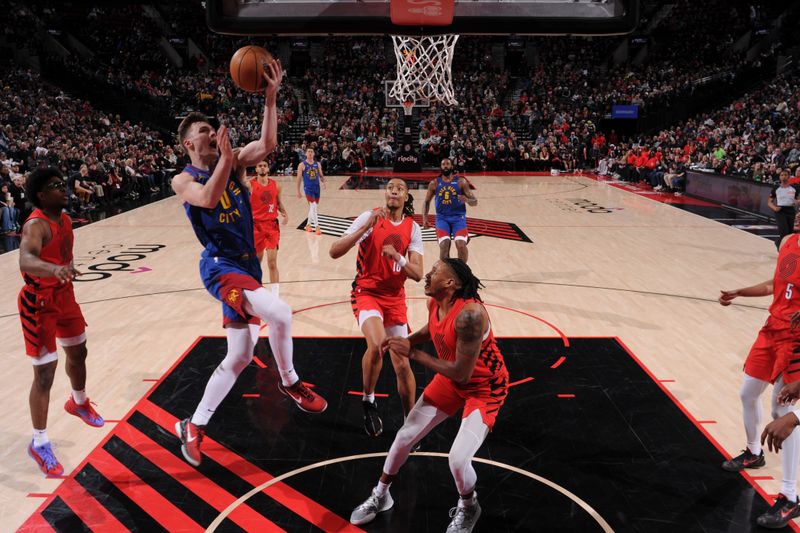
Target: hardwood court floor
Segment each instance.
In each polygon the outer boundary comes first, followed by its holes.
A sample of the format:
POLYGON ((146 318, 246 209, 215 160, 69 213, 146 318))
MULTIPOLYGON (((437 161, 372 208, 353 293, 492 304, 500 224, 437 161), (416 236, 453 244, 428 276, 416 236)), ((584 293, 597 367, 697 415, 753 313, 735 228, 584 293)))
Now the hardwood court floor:
MULTIPOLYGON (((580 176, 486 176, 470 177, 480 204, 467 213, 482 222, 487 233, 496 234, 494 221, 515 224, 533 243, 480 235, 470 242, 470 264, 487 286, 484 292, 497 336, 512 337, 618 337, 726 452, 736 454, 744 445, 738 394, 742 362, 767 314, 768 298, 742 300, 727 309, 715 303, 720 289, 751 285, 772 276, 776 252, 768 240, 580 176)), ((76 283, 76 294, 89 324, 89 394, 106 420, 120 420, 199 336, 222 335, 219 306, 202 288, 196 266, 200 248, 175 197, 76 230, 75 255, 92 281, 76 283)), ((0 256, 0 334, 4 340, 0 354, 8 364, 0 380, 4 408, 0 416, 0 522, 5 530, 18 527, 62 481, 43 478, 25 452, 31 433, 26 401, 32 371, 25 357, 15 299, 20 285, 16 252, 0 256)), ((334 262, 326 253, 334 237, 310 235, 296 229, 306 217, 306 203, 290 194, 295 188, 286 178, 280 178, 291 221, 282 234, 280 254, 281 294, 295 310, 294 335, 310 337, 335 337, 359 334, 347 302, 355 263, 354 252, 334 262)), ((48 433, 67 472, 72 472, 114 426, 113 421, 98 431, 63 413, 61 406, 69 391, 67 378, 60 369, 52 393, 48 433)), ((382 190, 339 190, 346 177, 332 177, 322 197, 321 214, 329 216, 331 234, 336 230, 336 222, 382 203, 382 190)), ((411 327, 419 327, 426 318, 421 285, 407 283, 411 327)), ((757 473, 765 478, 755 482, 769 495, 777 492, 780 477, 779 458, 768 454, 768 466, 757 473)), ((317 364, 298 350, 294 360, 299 371, 317 364)), ((435 242, 426 242, 426 271, 438 255, 435 242)), ((423 191, 415 191, 419 210, 423 191)))

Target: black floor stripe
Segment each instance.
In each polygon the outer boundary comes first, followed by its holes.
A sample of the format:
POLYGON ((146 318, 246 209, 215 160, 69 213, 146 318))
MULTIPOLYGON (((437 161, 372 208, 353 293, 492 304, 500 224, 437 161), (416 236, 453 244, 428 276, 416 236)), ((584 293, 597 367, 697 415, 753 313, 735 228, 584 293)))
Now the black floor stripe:
MULTIPOLYGON (((292 511, 260 491, 247 501, 247 505, 257 512, 288 531, 300 531, 319 532, 323 531, 297 515, 292 511)), ((237 498, 253 489, 250 483, 234 475, 227 469, 208 457, 204 457, 198 470, 212 481, 237 498)), ((163 429, 150 419, 138 412, 134 412, 127 422, 177 457, 183 460, 178 439, 173 435, 166 433, 163 429)))
POLYGON ((124 525, 131 531, 162 532, 168 531, 136 504, 118 488, 89 463, 79 472, 75 479, 101 504, 124 525))
MULTIPOLYGON (((130 446, 117 436, 114 436, 102 447, 110 454, 171 503, 181 510, 190 518, 205 528, 219 515, 219 511, 176 480, 172 476, 155 465, 141 453, 130 446)), ((226 519, 224 531, 245 531, 226 519)))
POLYGON ((41 513, 43 517, 54 530, 58 532, 75 532, 82 531, 89 532, 91 531, 87 526, 61 498, 57 496, 41 513))

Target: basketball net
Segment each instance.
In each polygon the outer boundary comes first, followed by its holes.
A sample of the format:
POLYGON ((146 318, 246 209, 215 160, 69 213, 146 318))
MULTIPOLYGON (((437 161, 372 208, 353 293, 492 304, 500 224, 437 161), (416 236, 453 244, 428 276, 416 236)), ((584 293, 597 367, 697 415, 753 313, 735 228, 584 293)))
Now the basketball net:
POLYGON ((451 69, 455 45, 460 35, 446 34, 419 37, 391 35, 397 61, 396 78, 388 96, 401 101, 406 108, 406 102, 411 101, 412 107, 414 101, 426 100, 440 102, 449 106, 458 104, 454 94, 451 69))
POLYGON ((413 113, 413 109, 415 102, 412 100, 407 100, 403 102, 404 114, 406 116, 411 116, 413 113))

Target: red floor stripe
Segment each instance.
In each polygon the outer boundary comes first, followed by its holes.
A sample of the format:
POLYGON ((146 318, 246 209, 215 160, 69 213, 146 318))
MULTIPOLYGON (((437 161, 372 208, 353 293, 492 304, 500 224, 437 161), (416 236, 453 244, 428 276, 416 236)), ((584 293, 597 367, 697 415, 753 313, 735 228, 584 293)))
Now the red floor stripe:
POLYGON ((557 394, 557 397, 560 398, 575 398, 575 394, 557 394))
POLYGON ((258 398, 262 395, 258 394, 242 394, 242 397, 247 398, 258 398))
POLYGON ((101 447, 92 452, 90 463, 111 482, 138 506, 169 531, 192 531, 203 532, 203 528, 160 494, 123 465, 101 447))
POLYGON ((157 382, 160 380, 156 378, 145 378, 141 380, 144 382, 157 382))
POLYGON ((772 480, 775 478, 772 476, 766 475, 764 476, 751 476, 749 477, 753 480, 759 481, 760 480, 772 480))
POLYGON ((702 424, 715 424, 718 422, 714 420, 697 420, 697 423, 702 424))
POLYGON ((38 533, 51 532, 55 531, 39 512, 36 512, 30 516, 17 531, 17 533, 38 533))
POLYGON ((524 383, 534 380, 534 378, 532 377, 529 377, 522 379, 515 382, 508 383, 508 387, 511 387, 524 383))
MULTIPOLYGON (((118 428, 116 435, 142 454, 154 464, 196 495, 220 512, 238 498, 231 494, 186 463, 172 454, 131 425, 123 424, 118 428)), ((246 505, 240 505, 227 517, 246 531, 283 531, 280 527, 246 505)))
POLYGON ((676 381, 673 379, 664 379, 662 380, 658 380, 658 382, 663 383, 673 383, 676 381))
POLYGON ((108 532, 125 531, 126 527, 104 506, 95 499, 88 491, 72 478, 67 478, 59 488, 58 494, 74 513, 85 524, 94 532, 108 532))
POLYGON ((50 497, 53 493, 28 493, 26 497, 35 497, 46 498, 50 497))
MULTIPOLYGON (((278 483, 266 489, 264 493, 317 527, 326 531, 345 532, 359 532, 363 531, 310 498, 283 483, 278 483)), ((206 435, 204 441, 203 453, 210 458, 252 485, 257 486, 275 478, 206 435)), ((139 411, 169 431, 173 430, 176 418, 148 400, 143 400, 138 406, 139 411)))
MULTIPOLYGON (((350 395, 357 396, 363 396, 363 391, 348 391, 349 396, 350 395)), ((379 393, 375 393, 375 397, 388 398, 390 394, 379 393)))
POLYGON ((254 355, 253 360, 256 364, 258 366, 263 369, 268 367, 267 366, 264 362, 262 362, 256 355, 255 357, 254 355))
POLYGON ((562 356, 549 368, 554 369, 558 368, 566 359, 566 356, 562 356))

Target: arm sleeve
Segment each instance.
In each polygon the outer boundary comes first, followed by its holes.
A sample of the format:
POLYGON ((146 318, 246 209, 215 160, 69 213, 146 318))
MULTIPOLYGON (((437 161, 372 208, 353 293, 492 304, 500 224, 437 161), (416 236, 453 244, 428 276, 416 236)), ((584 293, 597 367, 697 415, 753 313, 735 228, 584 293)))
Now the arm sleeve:
MULTIPOLYGON (((358 231, 361 227, 365 226, 371 215, 373 211, 366 211, 357 217, 351 224, 344 232, 344 235, 349 235, 358 231)), ((371 228, 359 239, 359 243, 366 239, 371 233, 371 228)))
POLYGON ((413 251, 421 255, 424 255, 424 251, 422 237, 422 232, 420 226, 414 221, 412 228, 411 236, 411 240, 408 247, 408 251, 413 251))

